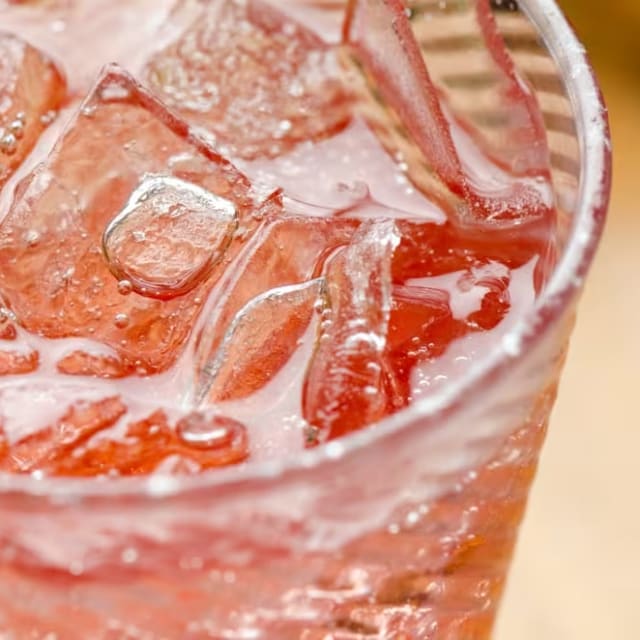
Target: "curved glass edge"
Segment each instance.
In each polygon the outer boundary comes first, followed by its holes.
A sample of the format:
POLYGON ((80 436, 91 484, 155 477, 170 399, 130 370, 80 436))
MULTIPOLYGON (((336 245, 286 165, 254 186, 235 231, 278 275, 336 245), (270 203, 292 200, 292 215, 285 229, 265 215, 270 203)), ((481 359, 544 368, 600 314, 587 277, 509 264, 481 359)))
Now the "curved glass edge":
POLYGON ((521 361, 546 335, 580 292, 598 246, 604 227, 611 189, 611 140, 607 109, 587 54, 555 0, 519 0, 519 7, 538 29, 562 73, 575 114, 582 159, 581 181, 574 225, 564 255, 532 312, 523 317, 487 357, 481 360, 454 384, 448 385, 437 395, 418 401, 406 409, 378 423, 375 429, 364 430, 297 455, 235 468, 221 469, 197 476, 182 477, 160 476, 115 479, 85 478, 37 478, 0 473, 0 494, 15 494, 64 502, 95 498, 132 498, 151 500, 173 497, 185 497, 192 492, 224 486, 238 491, 271 480, 284 480, 287 475, 313 469, 325 463, 353 455, 364 448, 381 442, 399 432, 425 428, 426 424, 452 418, 462 403, 473 402, 521 361))

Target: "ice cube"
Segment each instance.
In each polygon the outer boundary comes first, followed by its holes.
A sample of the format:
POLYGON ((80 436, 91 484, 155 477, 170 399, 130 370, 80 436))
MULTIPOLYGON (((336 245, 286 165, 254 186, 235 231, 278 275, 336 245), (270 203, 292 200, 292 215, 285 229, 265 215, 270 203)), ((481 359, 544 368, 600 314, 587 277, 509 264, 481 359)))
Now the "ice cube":
POLYGON ((391 410, 394 400, 389 379, 385 350, 391 304, 391 259, 400 239, 396 226, 392 221, 382 219, 363 223, 349 246, 339 251, 327 265, 325 273, 328 305, 324 312, 324 317, 315 355, 310 365, 304 392, 304 418, 318 430, 317 438, 311 439, 308 444, 313 445, 315 441, 340 436, 379 420, 391 410))
POLYGON ((159 472, 177 474, 194 473, 217 467, 237 464, 248 456, 248 442, 246 429, 241 423, 223 416, 194 413, 182 418, 175 426, 171 425, 165 411, 159 410, 149 416, 128 425, 123 438, 104 437, 81 449, 77 449, 74 455, 56 461, 56 465, 47 469, 51 473, 70 476, 95 475, 108 472, 112 475, 129 476, 159 472))
POLYGON ((16 36, 0 32, 0 189, 33 148, 48 122, 47 114, 54 112, 60 107, 65 97, 66 89, 65 80, 56 66, 46 55, 16 36))
POLYGON ((19 375, 23 375, 37 371, 39 364, 39 355, 37 351, 31 351, 24 353, 16 351, 10 351, 0 350, 0 376, 19 375))
POLYGON ((0 460, 0 469, 13 472, 28 473, 35 471, 47 472, 55 469, 76 449, 87 442, 93 435, 116 424, 128 410, 119 398, 108 398, 100 401, 89 403, 80 402, 72 405, 56 424, 22 438, 10 446, 9 454, 4 461, 0 460))
POLYGON ((273 159, 263 158, 250 162, 242 162, 241 167, 254 182, 280 186, 284 191, 290 209, 296 206, 300 212, 309 215, 347 215, 351 217, 387 217, 429 219, 443 222, 447 217, 425 194, 413 188, 401 166, 384 148, 375 132, 370 128, 362 117, 355 117, 344 130, 329 138, 311 145, 301 144, 290 152, 273 159))
MULTIPOLYGON (((482 34, 507 88, 505 92, 511 104, 513 135, 521 141, 516 154, 520 159, 527 157, 527 170, 504 165, 500 158, 470 131, 471 127, 456 116, 433 81, 427 67, 404 3, 400 0, 355 0, 350 7, 344 31, 353 55, 374 81, 375 91, 393 108, 403 127, 416 142, 428 164, 452 193, 466 200, 467 208, 457 212, 464 220, 478 224, 489 222, 494 226, 515 226, 523 220, 538 217, 553 219, 553 195, 550 183, 550 173, 541 116, 534 96, 524 88, 495 25, 488 4, 483 0, 478 5, 479 25, 476 30, 482 34)), ((426 19, 419 11, 417 21, 426 19)))
POLYGON ((207 382, 206 395, 207 402, 218 402, 246 397, 264 386, 288 361, 298 347, 311 321, 324 287, 324 279, 319 278, 305 283, 274 288, 256 297, 240 310, 229 327, 214 359, 207 367, 205 378, 207 382))
MULTIPOLYGON (((216 364, 217 353, 225 335, 236 320, 241 309, 264 293, 280 287, 303 284, 321 275, 324 262, 339 247, 348 244, 358 224, 356 221, 286 216, 273 221, 266 221, 239 257, 236 263, 213 293, 202 315, 203 326, 195 348, 196 378, 196 397, 200 402, 207 396, 216 364)), ((244 388, 242 380, 236 380, 237 392, 244 388)))
MULTIPOLYGON (((475 0, 475 13, 476 21, 481 30, 486 50, 493 63, 493 71, 496 78, 498 99, 494 101, 494 117, 498 116, 501 124, 490 137, 486 133, 487 128, 483 128, 484 138, 477 135, 479 142, 488 148, 488 152, 496 156, 515 174, 521 176, 539 176, 550 187, 550 156, 543 114, 533 89, 525 78, 516 68, 495 18, 490 0, 475 0)), ((476 127, 473 131, 479 133, 480 127, 476 127)))
POLYGON ((248 159, 277 156, 299 142, 323 138, 345 126, 350 116, 348 94, 340 82, 338 66, 332 50, 316 35, 264 0, 202 2, 201 13, 176 41, 155 55, 144 72, 145 81, 169 105, 192 123, 207 131, 219 150, 227 156, 248 159))
POLYGON ((111 355, 97 354, 91 353, 87 351, 77 350, 62 357, 57 364, 57 371, 65 375, 82 376, 90 376, 108 379, 116 379, 125 377, 135 371, 135 368, 122 362, 120 358, 111 355))
POLYGON ((77 476, 146 474, 158 470, 176 473, 188 473, 241 462, 248 456, 248 434, 242 423, 217 413, 197 412, 179 418, 174 426, 169 417, 174 411, 160 409, 146 412, 142 406, 131 409, 133 402, 114 396, 96 400, 104 391, 88 390, 83 395, 80 385, 76 390, 83 399, 75 401, 61 410, 55 402, 55 393, 66 391, 61 388, 51 393, 50 385, 44 392, 36 384, 22 387, 3 387, 3 412, 0 423, 0 472, 77 476), (15 406, 25 394, 35 398, 32 412, 25 418, 24 410, 15 406), (137 417, 138 411, 145 411, 142 418, 137 417))
POLYGON ((186 123, 175 116, 120 68, 111 65, 105 71, 47 160, 21 184, 11 209, 0 226, 0 290, 18 322, 29 331, 50 338, 87 337, 111 347, 121 361, 119 366, 150 372, 162 371, 174 362, 209 291, 267 213, 275 215, 280 205, 278 197, 258 201, 245 177, 199 139, 192 136, 186 123), (244 233, 229 236, 237 221, 244 233))
POLYGON ((103 237, 103 250, 110 268, 120 283, 129 282, 133 290, 144 296, 168 299, 183 295, 194 288, 223 257, 237 225, 236 209, 233 203, 189 182, 172 177, 162 176, 151 176, 144 178, 123 209, 106 227, 103 237))

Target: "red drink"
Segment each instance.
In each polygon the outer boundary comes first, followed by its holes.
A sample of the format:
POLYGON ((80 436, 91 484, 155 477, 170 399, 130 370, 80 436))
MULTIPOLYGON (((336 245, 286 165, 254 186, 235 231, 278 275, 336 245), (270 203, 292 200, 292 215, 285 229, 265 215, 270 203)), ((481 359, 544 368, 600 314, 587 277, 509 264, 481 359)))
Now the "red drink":
POLYGON ((0 637, 119 638, 487 638, 559 377, 568 323, 558 322, 552 338, 491 389, 489 406, 463 400, 457 414, 436 420, 442 399, 500 351, 517 360, 524 345, 513 337, 550 278, 564 242, 563 190, 559 190, 536 93, 518 72, 487 1, 477 0, 455 12, 398 0, 284 3, 273 0, 97 3, 45 1, 0 4, 10 36, 0 35, 0 46, 15 52, 0 72, 19 81, 6 84, 5 162, 0 231, 0 469, 8 489, 26 483, 50 495, 35 507, 9 492, 1 528, 0 583, 26 594, 17 604, 0 585, 0 637), (463 26, 482 67, 480 89, 441 62, 451 42, 433 37, 432 20, 463 26), (461 106, 470 93, 488 104, 484 112, 461 106), (83 493, 77 505, 54 497, 83 493), (358 449, 358 438, 382 440, 358 449), (394 429, 398 420, 421 428, 394 429))

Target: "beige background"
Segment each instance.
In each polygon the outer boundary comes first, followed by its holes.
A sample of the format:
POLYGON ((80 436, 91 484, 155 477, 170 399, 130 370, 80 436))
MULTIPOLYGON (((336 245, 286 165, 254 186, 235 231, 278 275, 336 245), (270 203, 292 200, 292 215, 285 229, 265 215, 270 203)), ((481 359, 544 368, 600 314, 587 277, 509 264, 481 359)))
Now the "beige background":
POLYGON ((610 108, 614 141, 614 193, 607 231, 586 291, 558 403, 522 534, 495 640, 640 640, 640 161, 640 0, 564 0, 564 5, 592 53, 610 108))

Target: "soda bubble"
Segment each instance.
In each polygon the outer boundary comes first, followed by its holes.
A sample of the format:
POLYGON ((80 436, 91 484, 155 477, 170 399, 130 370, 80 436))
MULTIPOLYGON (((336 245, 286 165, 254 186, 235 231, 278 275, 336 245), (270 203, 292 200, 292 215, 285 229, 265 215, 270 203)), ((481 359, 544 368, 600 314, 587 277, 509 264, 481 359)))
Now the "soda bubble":
POLYGON ((36 229, 31 229, 26 232, 24 236, 24 240, 28 247, 32 248, 38 245, 41 237, 40 233, 36 229))
POLYGON ((12 133, 5 133, 0 140, 0 153, 7 155, 13 155, 17 150, 17 140, 16 136, 12 133))
POLYGON ((8 128, 10 133, 13 134, 16 139, 22 139, 24 136, 25 123, 22 120, 16 119, 11 122, 8 128))
POLYGON ((126 314, 120 313, 115 315, 114 322, 115 326, 119 328, 126 328, 130 321, 130 317, 126 314))
POLYGON ((131 294, 133 291, 133 287, 132 283, 128 280, 121 280, 118 284, 118 290, 120 294, 125 296, 131 294))

